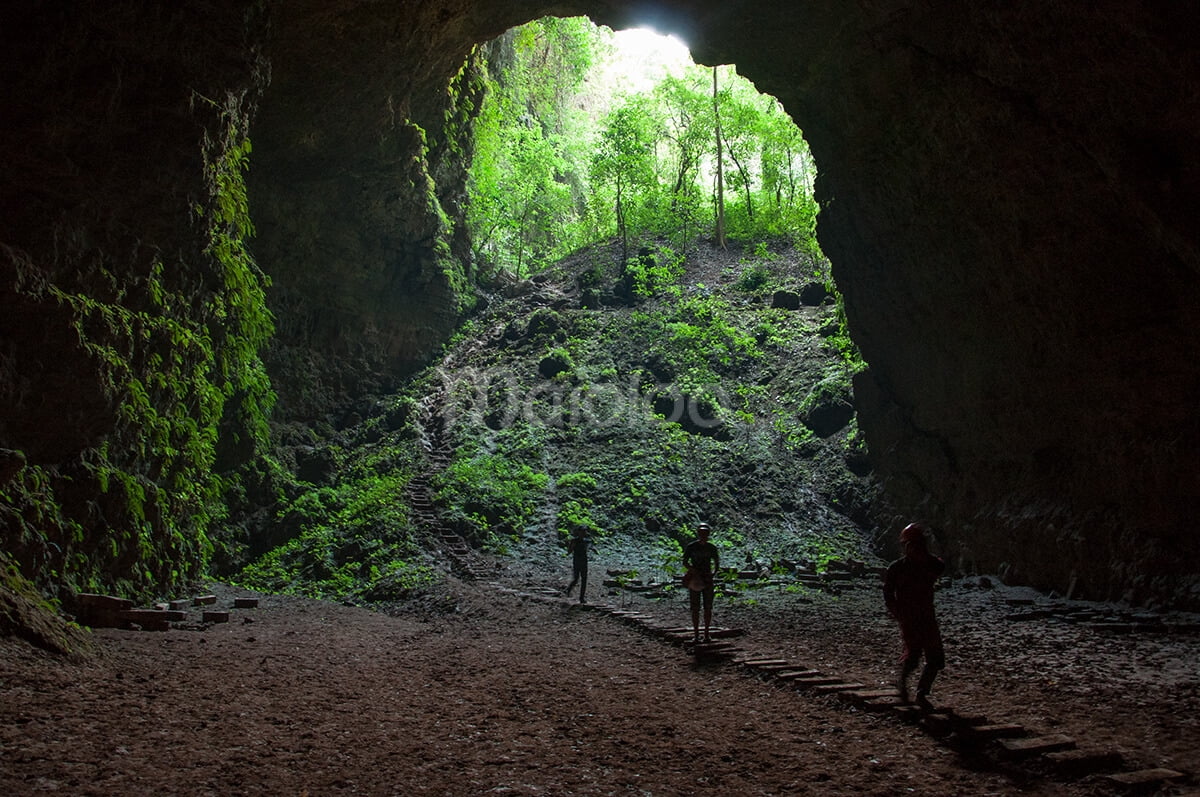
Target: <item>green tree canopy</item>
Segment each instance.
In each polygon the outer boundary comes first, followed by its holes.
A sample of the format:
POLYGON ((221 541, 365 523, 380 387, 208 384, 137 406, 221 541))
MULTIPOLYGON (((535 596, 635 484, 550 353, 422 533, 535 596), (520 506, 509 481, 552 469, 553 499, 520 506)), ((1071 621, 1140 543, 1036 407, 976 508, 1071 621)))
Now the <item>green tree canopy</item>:
POLYGON ((482 272, 505 270, 523 277, 577 249, 616 234, 623 241, 627 256, 631 239, 647 236, 664 237, 684 245, 714 225, 717 189, 724 188, 727 234, 738 239, 789 236, 801 247, 815 252, 816 204, 812 197, 813 160, 800 131, 775 99, 761 94, 732 68, 720 68, 720 91, 713 97, 713 72, 694 64, 663 73, 654 85, 636 92, 618 91, 604 75, 613 50, 613 33, 580 19, 545 18, 512 30, 486 48, 487 90, 477 125, 475 155, 470 171, 468 224, 482 272))

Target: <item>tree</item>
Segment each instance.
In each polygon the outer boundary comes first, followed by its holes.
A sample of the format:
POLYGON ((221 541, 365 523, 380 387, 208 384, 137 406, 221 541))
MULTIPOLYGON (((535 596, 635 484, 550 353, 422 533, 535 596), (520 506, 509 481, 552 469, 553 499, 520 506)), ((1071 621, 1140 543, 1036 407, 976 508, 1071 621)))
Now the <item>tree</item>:
POLYGON ((591 175, 594 188, 605 187, 611 189, 617 232, 622 241, 623 260, 628 260, 630 226, 629 216, 638 191, 657 185, 653 156, 656 141, 654 131, 649 122, 652 117, 643 101, 635 99, 611 112, 607 120, 592 161, 591 175))
POLYGON ((668 76, 654 90, 654 101, 661 110, 663 127, 662 138, 665 145, 664 159, 659 169, 670 182, 669 215, 680 238, 680 249, 703 223, 704 208, 700 181, 703 167, 708 156, 714 122, 712 102, 705 90, 704 81, 697 81, 694 74, 683 76, 668 76))
POLYGON ((597 60, 609 53, 612 33, 596 28, 586 18, 548 19, 514 29, 486 47, 489 77, 476 128, 475 153, 468 180, 468 225, 480 271, 502 269, 523 275, 616 231, 627 261, 633 238, 649 236, 675 239, 675 248, 683 251, 701 230, 712 229, 717 246, 726 246, 728 237, 791 236, 798 245, 816 252, 815 227, 817 207, 811 196, 815 167, 801 133, 774 98, 764 96, 734 70, 690 65, 664 75, 653 88, 629 97, 614 88, 623 84, 597 60))
POLYGON ((521 275, 561 256, 586 242, 582 222, 587 199, 587 126, 573 99, 591 67, 594 47, 601 33, 583 17, 569 19, 547 18, 513 29, 490 44, 485 52, 489 70, 485 95, 475 126, 475 148, 468 181, 468 220, 475 256, 480 262, 521 275))
POLYGON ((724 189, 722 145, 718 84, 718 67, 713 65, 712 71, 714 126, 716 146, 716 217, 715 236, 716 244, 723 249, 726 248, 724 189))

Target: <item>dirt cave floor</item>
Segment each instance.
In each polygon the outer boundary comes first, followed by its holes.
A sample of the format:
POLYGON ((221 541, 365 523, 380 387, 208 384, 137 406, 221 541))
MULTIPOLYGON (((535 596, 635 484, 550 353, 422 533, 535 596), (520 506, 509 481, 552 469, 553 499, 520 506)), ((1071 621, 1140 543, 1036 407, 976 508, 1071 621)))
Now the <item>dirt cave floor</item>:
MULTIPOLYGON (((740 630, 737 658, 701 658, 635 621, 596 607, 602 604, 640 611, 666 626, 687 624, 686 598, 678 592, 657 601, 592 585, 589 609, 561 596, 563 578, 506 572, 492 581, 454 582, 442 599, 394 614, 285 596, 261 595, 258 608, 233 610, 228 624, 183 623, 167 632, 97 629, 95 656, 70 663, 11 639, 0 640, 0 794, 139 795, 436 795, 707 794, 740 795, 1102 795, 1124 793, 1106 774, 1160 767, 1183 773, 1182 780, 1153 783, 1142 791, 1181 795, 1195 788, 1200 761, 1200 635, 1194 633, 1113 634, 1047 617, 1013 622, 1013 588, 961 581, 937 593, 949 663, 934 689, 934 706, 980 723, 1020 725, 1026 736, 1067 735, 1082 749, 1120 753, 1120 765, 1079 773, 998 752, 998 742, 975 742, 828 694, 818 694, 738 661, 771 657, 878 688, 891 683, 898 642, 872 582, 854 583, 838 595, 767 588, 717 600, 715 624, 740 630)), ((252 593, 212 584, 219 607, 252 593)))

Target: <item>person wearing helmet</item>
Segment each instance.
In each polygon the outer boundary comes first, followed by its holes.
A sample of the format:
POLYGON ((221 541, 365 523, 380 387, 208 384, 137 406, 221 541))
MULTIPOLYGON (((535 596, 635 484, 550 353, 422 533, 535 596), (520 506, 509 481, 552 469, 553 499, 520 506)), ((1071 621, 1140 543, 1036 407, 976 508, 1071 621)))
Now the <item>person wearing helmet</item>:
POLYGON ((945 655, 934 607, 934 585, 945 569, 944 561, 929 551, 926 525, 916 522, 908 525, 901 531, 900 540, 904 555, 886 568, 883 585, 883 595, 887 611, 899 624, 903 646, 897 687, 902 701, 908 702, 908 680, 924 656, 925 665, 917 683, 916 701, 925 705, 934 680, 945 665, 945 655))
POLYGON ((710 634, 712 615, 712 607, 715 590, 714 577, 719 565, 719 552, 715 545, 709 542, 710 526, 702 521, 696 528, 697 538, 684 546, 682 562, 686 570, 683 583, 689 589, 689 601, 695 641, 700 642, 699 622, 700 606, 703 600, 704 616, 704 642, 711 641, 710 634))

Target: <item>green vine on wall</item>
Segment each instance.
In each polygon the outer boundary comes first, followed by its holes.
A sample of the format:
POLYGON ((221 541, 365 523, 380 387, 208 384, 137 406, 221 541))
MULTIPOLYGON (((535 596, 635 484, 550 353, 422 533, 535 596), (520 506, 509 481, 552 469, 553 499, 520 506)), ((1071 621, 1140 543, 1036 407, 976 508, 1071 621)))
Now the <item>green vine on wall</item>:
POLYGON ((249 254, 245 242, 252 232, 244 181, 250 150, 241 98, 230 95, 222 105, 204 100, 217 114, 208 127, 222 131, 217 140, 203 140, 204 171, 196 192, 208 198, 191 206, 199 238, 194 247, 168 259, 158 248, 140 241, 134 257, 113 256, 114 242, 89 240, 65 254, 61 280, 26 281, 24 297, 59 309, 46 316, 65 320, 86 366, 74 376, 98 390, 99 402, 90 419, 93 439, 70 463, 24 465, 0 490, 7 550, 43 592, 110 591, 132 596, 164 595, 186 588, 205 572, 214 550, 210 530, 225 511, 222 493, 230 484, 237 457, 221 456, 224 449, 236 450, 244 460, 265 449, 268 434, 267 417, 275 398, 259 355, 274 326, 265 302, 266 279, 249 254), (101 281, 72 276, 87 272, 101 281))

